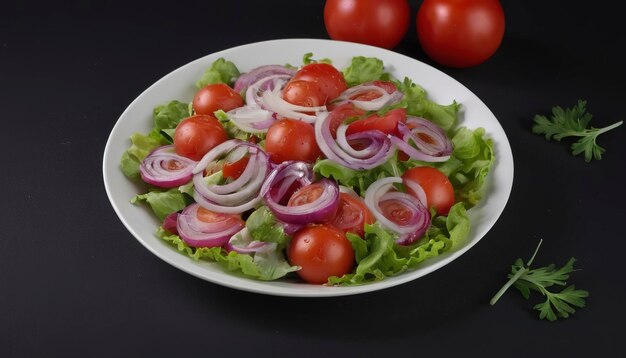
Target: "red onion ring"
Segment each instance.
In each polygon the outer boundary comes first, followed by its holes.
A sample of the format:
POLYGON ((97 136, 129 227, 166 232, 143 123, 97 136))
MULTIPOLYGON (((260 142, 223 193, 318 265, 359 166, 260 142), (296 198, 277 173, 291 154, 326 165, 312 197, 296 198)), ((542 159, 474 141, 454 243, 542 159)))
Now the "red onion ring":
POLYGON ((235 83, 233 87, 234 91, 240 93, 247 88, 252 84, 256 82, 260 79, 272 75, 278 75, 280 74, 290 76, 290 77, 294 75, 296 71, 287 67, 279 65, 265 65, 263 66, 257 67, 250 71, 239 76, 235 83))
POLYGON ((236 215, 230 215, 219 213, 214 213, 217 220, 210 223, 199 220, 198 215, 198 210, 200 207, 196 202, 186 207, 181 214, 178 215, 177 224, 177 228, 178 234, 184 242, 193 247, 217 247, 222 246, 227 243, 230 238, 244 227, 244 222, 236 215))
POLYGON ((403 100, 404 94, 396 88, 391 92, 389 92, 384 88, 380 86, 374 81, 365 83, 349 88, 342 93, 340 95, 333 103, 333 105, 338 105, 349 102, 353 104, 356 107, 368 111, 377 111, 387 106, 395 104, 403 100), (372 91, 380 93, 380 97, 375 98, 369 101, 358 100, 352 99, 363 93, 371 92, 372 91))
POLYGON ((249 233, 247 227, 245 227, 230 238, 225 248, 229 251, 235 251, 239 253, 246 254, 261 252, 268 252, 275 251, 277 247, 277 244, 273 242, 266 242, 254 240, 249 233))
POLYGON ((250 86, 248 88, 246 91, 246 105, 254 108, 258 108, 265 109, 264 105, 262 101, 262 96, 264 92, 270 91, 276 88, 280 89, 291 76, 278 74, 279 75, 272 75, 265 77, 261 78, 250 86))
POLYGON ((311 184, 313 176, 312 166, 304 162, 292 162, 294 161, 281 164, 274 170, 266 180, 261 191, 263 195, 265 203, 275 216, 279 220, 285 223, 294 224, 307 224, 319 221, 328 217, 330 211, 335 212, 338 206, 339 190, 337 183, 331 180, 323 179, 319 182, 323 187, 323 191, 319 198, 312 202, 303 205, 295 206, 288 206, 280 204, 286 191, 282 189, 287 186, 282 182, 293 183, 290 179, 295 177, 298 182, 305 185, 311 184), (278 191, 279 195, 273 195, 273 188, 277 185, 281 185, 278 191))
POLYGON ((177 227, 177 221, 179 213, 177 212, 173 212, 164 218, 162 226, 163 228, 164 229, 174 234, 178 234, 177 227))
POLYGON ((406 123, 399 123, 398 128, 403 140, 408 145, 403 145, 396 141, 396 146, 414 159, 432 162, 448 161, 454 146, 443 129, 434 123, 424 118, 409 116, 406 123), (410 142, 414 143, 417 149, 412 146, 410 142))
POLYGON ((394 191, 393 183, 402 183, 402 179, 397 177, 390 177, 378 180, 370 185, 365 194, 365 202, 372 213, 381 224, 388 229, 397 233, 399 237, 396 241, 397 244, 406 245, 413 243, 423 236, 430 224, 430 214, 424 204, 419 200, 409 194, 401 192, 394 191), (406 224, 399 224, 391 220, 383 214, 383 210, 380 205, 400 205, 410 213, 410 217, 406 219, 406 224))
POLYGON ((346 138, 345 133, 347 125, 341 124, 337 130, 337 140, 333 139, 330 129, 329 113, 325 112, 318 114, 318 119, 315 124, 315 130, 316 140, 318 145, 327 158, 349 168, 358 170, 367 169, 371 169, 383 163, 393 155, 394 149, 388 136, 382 132, 375 130, 361 132, 352 134, 346 138), (364 149, 356 150, 350 145, 350 142, 368 143, 364 149))
POLYGON ((255 144, 234 139, 225 142, 215 147, 204 156, 194 170, 194 198, 200 205, 209 210, 217 212, 230 214, 241 213, 255 207, 262 199, 260 190, 270 169, 269 156, 255 144), (204 168, 213 161, 224 155, 239 150, 244 147, 250 155, 247 165, 241 175, 235 180, 228 184, 222 185, 207 185, 204 180, 204 168))
POLYGON ((227 116, 232 123, 241 130, 250 133, 266 133, 268 129, 275 120, 273 113, 267 110, 251 105, 247 105, 245 106, 236 108, 226 113, 227 116))
POLYGON ((284 84, 284 80, 278 80, 275 84, 273 89, 264 91, 261 96, 259 103, 262 107, 275 113, 282 118, 298 119, 309 123, 313 123, 317 120, 317 116, 306 113, 324 111, 328 110, 326 106, 319 106, 313 107, 301 106, 290 103, 283 99, 281 90, 284 84))
POLYGON ((188 183, 191 179, 193 170, 197 162, 185 157, 176 154, 173 145, 166 145, 153 150, 142 162, 140 166, 140 174, 143 181, 152 185, 164 188, 173 188, 188 183))

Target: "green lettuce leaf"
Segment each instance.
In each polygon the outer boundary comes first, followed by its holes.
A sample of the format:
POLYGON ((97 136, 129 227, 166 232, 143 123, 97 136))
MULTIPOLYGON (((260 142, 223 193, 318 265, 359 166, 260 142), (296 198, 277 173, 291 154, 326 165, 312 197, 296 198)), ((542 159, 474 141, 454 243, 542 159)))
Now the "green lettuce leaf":
POLYGON ((261 206, 250 215, 246 221, 246 226, 251 237, 255 240, 260 241, 273 242, 277 243, 279 250, 286 247, 290 239, 289 235, 286 235, 281 224, 276 219, 272 212, 265 206, 261 206))
POLYGON ((408 115, 417 116, 429 119, 448 132, 455 124, 460 106, 456 101, 448 105, 441 105, 427 98, 427 93, 422 87, 412 82, 409 78, 405 77, 403 81, 393 81, 400 91, 404 92, 404 98, 397 104, 389 108, 406 108, 408 115))
POLYGON ((262 280, 275 280, 284 276, 291 272, 297 271, 300 267, 289 265, 282 252, 277 250, 272 252, 252 255, 238 253, 233 251, 227 253, 222 247, 204 248, 195 248, 188 245, 177 235, 171 233, 159 227, 156 233, 157 236, 176 248, 180 252, 185 254, 196 261, 201 260, 205 260, 217 262, 225 269, 232 272, 238 272, 246 276, 262 280))
POLYGON ((433 163, 410 160, 398 163, 402 171, 419 166, 428 166, 435 167, 447 176, 455 189, 455 193, 456 201, 463 202, 468 209, 474 206, 482 197, 484 184, 487 176, 495 159, 492 140, 486 136, 484 128, 479 128, 472 130, 465 127, 461 127, 452 132, 453 153, 448 161, 439 163, 433 163))
POLYGON ((313 170, 318 174, 326 178, 331 178, 335 180, 341 185, 351 187, 355 189, 359 195, 364 196, 366 189, 376 180, 392 176, 401 176, 403 172, 396 155, 394 155, 382 165, 369 170, 356 170, 348 168, 331 160, 327 159, 318 160, 314 166, 313 170))
POLYGON ((303 64, 306 65, 313 63, 323 63, 332 64, 332 60, 331 60, 328 58, 323 58, 318 60, 314 59, 313 58, 313 54, 314 53, 310 52, 303 55, 303 64))
POLYGON ((155 189, 143 194, 138 195, 131 199, 131 203, 136 204, 143 202, 148 204, 158 219, 162 221, 167 215, 184 209, 191 201, 189 197, 181 192, 178 188, 171 188, 171 189, 164 191, 160 189, 155 189))
POLYGON ((384 65, 382 60, 372 57, 356 56, 352 58, 350 65, 342 70, 345 79, 348 87, 351 87, 366 82, 377 80, 390 80, 390 75, 384 71, 384 65))
POLYGON ((150 152, 163 144, 160 139, 149 135, 144 135, 139 133, 135 133, 130 136, 131 146, 123 153, 120 164, 121 169, 127 177, 135 179, 140 177, 139 167, 141 163, 150 152))
POLYGON ((379 223, 365 226, 365 240, 356 235, 348 234, 347 237, 350 241, 355 251, 355 258, 357 265, 353 272, 339 277, 334 276, 329 278, 328 285, 358 285, 370 282, 382 280, 386 277, 396 275, 416 266, 428 258, 435 257, 463 243, 469 233, 470 225, 466 210, 462 203, 457 203, 451 209, 447 217, 443 216, 436 217, 424 237, 414 244, 405 246, 394 244, 397 237, 393 232, 384 229, 379 223))
POLYGON ((238 139, 246 141, 253 135, 254 135, 261 139, 265 138, 265 133, 252 134, 242 130, 233 123, 228 116, 223 110, 219 110, 213 113, 215 116, 222 125, 231 139, 238 139))
POLYGON ((154 137, 160 135, 164 137, 165 141, 172 144, 173 133, 176 127, 181 120, 190 116, 191 115, 190 108, 190 104, 177 101, 178 100, 173 100, 164 105, 157 106, 153 110, 153 128, 151 134, 154 137))
POLYGON ((209 84, 224 83, 232 86, 236 78, 240 76, 240 73, 235 64, 231 61, 227 61, 223 58, 219 58, 205 71, 200 80, 196 82, 196 87, 201 88, 209 84))

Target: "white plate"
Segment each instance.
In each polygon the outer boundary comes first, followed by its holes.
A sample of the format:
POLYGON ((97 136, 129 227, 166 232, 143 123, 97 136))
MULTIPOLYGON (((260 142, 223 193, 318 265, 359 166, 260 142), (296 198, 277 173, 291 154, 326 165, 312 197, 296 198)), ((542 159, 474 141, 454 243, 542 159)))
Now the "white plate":
POLYGON ((283 39, 249 44, 214 53, 187 64, 165 76, 147 89, 132 102, 119 118, 110 135, 105 149, 103 161, 103 174, 106 191, 113 207, 122 222, 141 244, 164 261, 188 273, 211 282, 236 289, 272 295, 317 297, 359 294, 391 287, 414 280, 448 264, 471 248, 489 231, 503 211, 511 192, 513 180, 513 157, 507 137, 498 121, 486 105, 467 88, 446 74, 428 65, 406 56, 380 48, 353 43, 316 39, 283 39), (415 269, 379 282, 350 287, 329 287, 290 281, 265 282, 237 276, 222 270, 219 265, 209 262, 195 262, 154 235, 159 223, 150 210, 144 207, 132 205, 128 200, 142 191, 141 187, 133 183, 124 176, 119 167, 120 158, 129 145, 129 137, 133 132, 148 133, 151 129, 153 108, 174 99, 190 103, 195 91, 195 83, 212 62, 221 57, 234 62, 243 73, 257 66, 267 64, 301 64, 303 54, 313 52, 315 58, 330 58, 339 69, 347 66, 352 56, 372 56, 382 59, 388 71, 398 78, 407 76, 425 88, 430 98, 439 103, 447 104, 455 100, 462 104, 461 123, 470 128, 484 127, 488 136, 493 139, 496 160, 488 177, 485 196, 479 205, 467 211, 471 221, 471 230, 468 239, 462 247, 424 262, 415 269))

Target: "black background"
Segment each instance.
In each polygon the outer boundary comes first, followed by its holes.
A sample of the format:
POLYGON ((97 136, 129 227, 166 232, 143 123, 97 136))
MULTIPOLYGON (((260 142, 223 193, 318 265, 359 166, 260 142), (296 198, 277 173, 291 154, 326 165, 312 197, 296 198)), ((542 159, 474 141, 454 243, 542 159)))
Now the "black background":
MULTIPOLYGON (((529 132, 534 114, 548 114, 553 105, 573 106, 579 98, 587 100, 593 126, 601 127, 623 119, 626 93, 623 18, 612 2, 502 1, 507 20, 505 37, 498 52, 485 63, 469 69, 449 69, 431 62, 421 50, 412 24, 396 51, 437 67, 464 84, 485 102, 505 128, 515 158, 515 178, 510 200, 496 225, 474 248, 444 268, 412 282, 381 291, 339 298, 286 298, 247 293, 206 282, 170 266, 146 250, 123 226, 107 200, 102 179, 102 157, 107 136, 125 107, 147 87, 172 70, 209 53, 246 43, 279 38, 328 38, 323 24, 323 1, 155 1, 127 4, 111 1, 70 1, 60 4, 2 0, 0 7, 0 114, 3 138, 0 183, 0 356, 180 356, 191 353, 213 356, 289 355, 294 356, 369 356, 405 354, 409 356, 543 356, 547 354, 581 356, 587 352, 612 357, 622 350, 622 326, 626 318, 624 274, 624 182, 625 126, 601 136, 598 142, 608 150, 602 160, 590 163, 569 154, 568 143, 549 142, 529 132), (574 255, 579 261, 570 282, 591 292, 586 307, 567 320, 551 323, 539 320, 533 306, 512 289, 493 307, 487 302, 504 282, 510 264, 518 257, 528 258, 541 237, 545 240, 535 264, 564 263, 574 255)), ((415 13, 421 0, 410 2, 415 13)))

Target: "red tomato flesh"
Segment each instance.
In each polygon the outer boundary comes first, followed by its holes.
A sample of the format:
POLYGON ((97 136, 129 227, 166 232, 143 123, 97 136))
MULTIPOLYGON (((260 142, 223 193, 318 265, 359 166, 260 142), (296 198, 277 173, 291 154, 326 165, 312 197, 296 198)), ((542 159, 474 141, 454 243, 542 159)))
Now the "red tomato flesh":
POLYGON ((227 112, 233 109, 243 106, 243 99, 240 94, 236 92, 226 84, 221 83, 217 84, 211 84, 204 87, 197 91, 193 99, 192 106, 196 114, 202 114, 213 115, 214 111, 221 110, 227 112))

